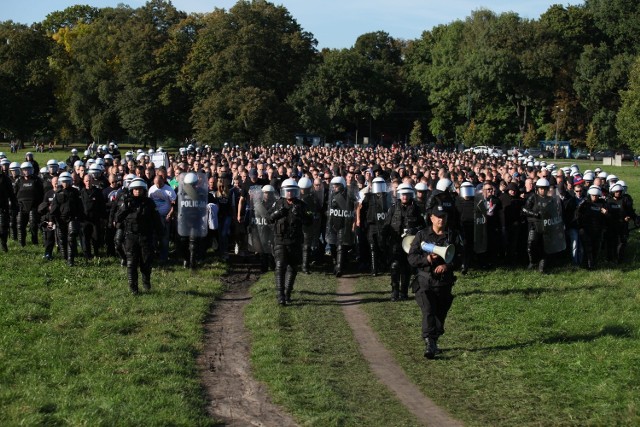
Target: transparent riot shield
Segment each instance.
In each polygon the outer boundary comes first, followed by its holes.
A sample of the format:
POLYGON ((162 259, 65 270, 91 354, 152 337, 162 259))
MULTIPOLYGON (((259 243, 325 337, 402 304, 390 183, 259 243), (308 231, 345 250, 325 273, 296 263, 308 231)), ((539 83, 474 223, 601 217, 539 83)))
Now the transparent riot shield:
POLYGON ((561 202, 558 196, 553 196, 543 209, 541 218, 543 233, 544 250, 546 254, 554 254, 562 251, 566 249, 565 230, 564 223, 562 217, 562 207, 561 202))
POLYGON ((179 185, 177 191, 178 214, 177 219, 177 231, 180 236, 193 238, 206 236, 208 232, 207 215, 208 189, 207 178, 204 173, 190 173, 182 173, 179 177, 179 185))
POLYGON ((327 227, 325 235, 327 243, 334 245, 353 245, 355 241, 354 222, 356 200, 358 200, 357 187, 350 187, 334 192, 332 185, 329 194, 327 218, 327 227))
POLYGON ((474 197, 474 226, 473 230, 474 234, 474 252, 477 254, 481 254, 487 252, 488 248, 488 240, 489 238, 488 233, 487 220, 488 208, 484 200, 482 193, 476 193, 474 197))
POLYGON ((268 213, 275 203, 279 196, 276 192, 262 192, 262 186, 252 186, 249 191, 249 198, 250 208, 248 213, 249 217, 249 222, 247 226, 248 240, 248 247, 250 251, 257 253, 270 254, 272 251, 274 237, 273 228, 268 221, 268 213))

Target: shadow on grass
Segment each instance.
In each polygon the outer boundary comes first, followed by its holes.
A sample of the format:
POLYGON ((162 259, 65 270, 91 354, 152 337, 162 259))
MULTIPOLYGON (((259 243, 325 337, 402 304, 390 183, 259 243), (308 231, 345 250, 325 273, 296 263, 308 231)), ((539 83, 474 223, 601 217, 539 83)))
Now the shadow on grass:
POLYGON ((631 327, 624 325, 607 325, 597 332, 582 334, 569 335, 565 334, 559 334, 537 340, 507 345, 489 346, 473 348, 458 347, 454 346, 450 347, 444 350, 451 352, 477 352, 506 351, 524 348, 536 345, 545 344, 568 344, 592 342, 596 340, 607 336, 624 339, 636 338, 631 327))
POLYGON ((389 294, 389 291, 372 291, 356 292, 348 293, 326 292, 319 292, 302 290, 298 293, 302 294, 322 296, 332 295, 335 296, 349 296, 364 295, 371 294, 384 295, 389 294))
POLYGON ((549 293, 564 293, 576 291, 590 290, 594 290, 602 288, 606 286, 610 287, 610 285, 606 285, 589 285, 570 287, 553 287, 553 285, 549 285, 548 287, 537 287, 517 288, 494 290, 473 289, 468 291, 456 292, 456 297, 461 297, 475 295, 504 295, 521 294, 525 296, 534 296, 549 293))

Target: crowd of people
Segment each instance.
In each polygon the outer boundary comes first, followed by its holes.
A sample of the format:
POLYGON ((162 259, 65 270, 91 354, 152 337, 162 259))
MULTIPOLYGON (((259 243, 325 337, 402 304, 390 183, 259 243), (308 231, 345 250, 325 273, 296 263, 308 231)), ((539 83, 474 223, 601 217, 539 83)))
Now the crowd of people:
POLYGON ((160 149, 121 152, 114 142, 79 152, 73 148, 65 160, 50 159, 41 169, 29 151, 21 162, 12 161, 0 152, 0 244, 5 252, 9 236, 25 247, 29 230, 31 244, 38 245, 41 237, 46 261, 61 257, 72 267, 79 256, 90 259, 96 256, 116 256, 127 269, 130 291, 138 294, 138 269, 145 289, 151 289, 151 265, 178 262, 191 269, 214 257, 226 263, 233 252, 241 256, 259 256, 262 270, 274 269, 278 304, 289 305, 296 274, 329 270, 338 277, 348 270, 377 275, 385 271, 390 274, 392 301, 407 299, 410 285, 424 313, 423 332, 429 358, 437 354, 437 337, 443 333, 444 318, 451 304, 454 267, 464 274, 471 269, 523 266, 546 273, 551 262, 594 270, 603 259, 613 263, 624 262, 629 230, 639 223, 625 182, 599 168, 581 171, 577 165, 561 167, 521 155, 500 156, 400 146, 380 147, 232 146, 226 143, 220 150, 191 143, 172 154, 160 149), (456 256, 445 262, 440 254, 425 251, 422 244, 453 245, 456 256))

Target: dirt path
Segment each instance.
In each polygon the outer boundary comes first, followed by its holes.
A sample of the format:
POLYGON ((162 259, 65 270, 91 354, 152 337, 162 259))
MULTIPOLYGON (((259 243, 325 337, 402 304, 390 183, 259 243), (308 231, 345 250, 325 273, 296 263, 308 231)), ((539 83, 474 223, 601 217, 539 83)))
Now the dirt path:
POLYGON ((257 280, 256 265, 238 263, 234 258, 232 270, 222 278, 227 290, 222 297, 214 304, 205 324, 204 351, 197 360, 201 370, 203 383, 207 391, 209 400, 208 411, 214 419, 222 421, 226 426, 296 426, 294 420, 280 408, 271 403, 264 386, 252 377, 249 359, 249 341, 248 334, 244 326, 243 313, 244 308, 250 300, 249 286, 257 280))
POLYGON ((420 391, 410 380, 396 362, 392 355, 380 342, 374 330, 370 327, 366 313, 359 306, 359 301, 354 293, 355 278, 350 276, 342 276, 338 281, 338 292, 337 301, 341 303, 344 315, 353 331, 361 352, 369 364, 372 370, 382 383, 395 393, 398 398, 417 419, 426 425, 450 427, 463 425, 425 396, 420 391))

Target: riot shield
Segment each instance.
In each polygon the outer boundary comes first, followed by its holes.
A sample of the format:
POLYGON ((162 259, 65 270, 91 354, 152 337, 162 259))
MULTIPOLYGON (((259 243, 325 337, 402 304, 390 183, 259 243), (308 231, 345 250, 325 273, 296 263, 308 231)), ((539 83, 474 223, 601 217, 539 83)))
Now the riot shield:
POLYGON ((322 221, 320 210, 322 206, 324 196, 324 192, 322 190, 316 191, 312 188, 301 190, 300 199, 305 203, 309 212, 312 212, 313 220, 309 225, 303 225, 303 232, 305 245, 310 244, 315 245, 320 236, 322 221))
POLYGON ((477 254, 481 254, 487 252, 488 248, 488 241, 489 237, 488 234, 487 219, 488 209, 484 200, 482 193, 477 193, 474 197, 474 252, 477 254))
POLYGON ((327 218, 327 227, 325 235, 327 243, 334 245, 353 245, 355 241, 354 222, 355 208, 356 200, 358 199, 357 188, 349 187, 343 191, 333 192, 333 185, 330 190, 329 195, 327 218))
POLYGON ((207 236, 208 230, 207 216, 208 190, 207 176, 203 173, 190 173, 183 173, 178 177, 179 185, 177 191, 178 214, 177 219, 177 231, 180 236, 194 238, 207 236), (183 182, 188 175, 187 183, 183 182), (189 182, 196 177, 197 181, 189 182))
POLYGON ((273 241, 274 239, 273 228, 268 221, 268 212, 275 203, 279 196, 276 192, 262 192, 262 186, 252 186, 249 190, 249 224, 247 225, 248 243, 249 250, 256 253, 268 254, 272 253, 273 241))
POLYGON ((363 210, 360 214, 361 222, 364 221, 370 226, 374 226, 381 232, 385 223, 387 214, 392 204, 393 194, 389 191, 382 193, 366 193, 365 198, 363 201, 363 210))
POLYGON ((542 218, 544 250, 546 254, 554 254, 562 251, 566 249, 565 231, 562 216, 562 207, 561 202, 558 196, 552 196, 542 212, 542 218))

